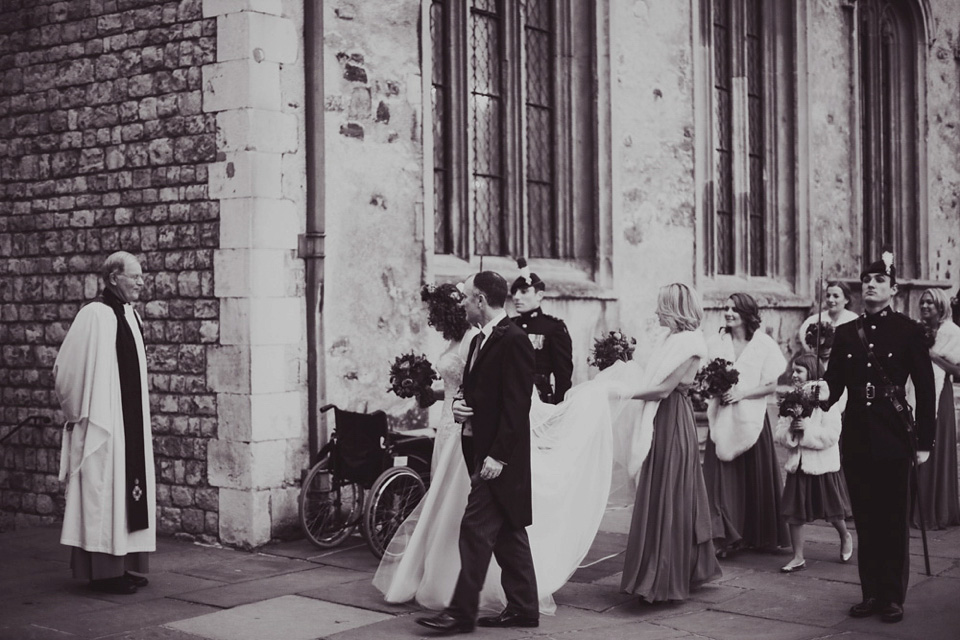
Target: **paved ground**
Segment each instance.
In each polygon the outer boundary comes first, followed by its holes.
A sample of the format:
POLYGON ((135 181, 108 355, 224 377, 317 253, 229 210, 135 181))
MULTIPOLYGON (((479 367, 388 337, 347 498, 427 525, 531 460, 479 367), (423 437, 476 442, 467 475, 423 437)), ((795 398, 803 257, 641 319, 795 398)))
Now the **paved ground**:
MULTIPOLYGON (((162 539, 152 559, 151 585, 132 596, 96 595, 69 577, 67 552, 58 545, 58 529, 46 528, 0 534, 0 639, 33 640, 67 640, 71 638, 109 638, 117 640, 314 640, 388 639, 426 637, 414 622, 416 607, 387 605, 370 583, 376 562, 358 538, 349 540, 340 549, 323 552, 302 541, 267 546, 255 554, 162 539)), ((544 618, 538 630, 480 630, 471 637, 510 640, 535 637, 559 640, 703 638, 799 640, 817 638, 904 638, 930 640, 960 638, 960 528, 930 533, 933 578, 922 575, 919 537, 912 541, 911 582, 904 622, 890 626, 876 619, 854 620, 846 617, 846 608, 859 600, 856 565, 841 565, 835 531, 828 526, 810 526, 806 571, 788 576, 777 573, 790 555, 743 553, 723 561, 723 579, 700 590, 687 603, 648 606, 618 592, 622 555, 624 546, 630 510, 611 508, 585 565, 557 595, 558 614, 544 618)))

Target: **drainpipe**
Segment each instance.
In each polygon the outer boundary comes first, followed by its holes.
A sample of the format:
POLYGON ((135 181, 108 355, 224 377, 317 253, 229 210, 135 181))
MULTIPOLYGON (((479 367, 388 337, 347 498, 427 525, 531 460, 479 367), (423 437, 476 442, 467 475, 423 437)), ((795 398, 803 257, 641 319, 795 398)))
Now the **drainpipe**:
POLYGON ((307 330, 308 438, 310 467, 316 462, 321 425, 320 396, 324 389, 324 350, 322 321, 325 247, 325 193, 324 110, 323 35, 323 0, 307 0, 304 4, 304 53, 305 87, 304 117, 306 154, 306 232, 299 237, 299 256, 305 263, 306 326, 307 330))

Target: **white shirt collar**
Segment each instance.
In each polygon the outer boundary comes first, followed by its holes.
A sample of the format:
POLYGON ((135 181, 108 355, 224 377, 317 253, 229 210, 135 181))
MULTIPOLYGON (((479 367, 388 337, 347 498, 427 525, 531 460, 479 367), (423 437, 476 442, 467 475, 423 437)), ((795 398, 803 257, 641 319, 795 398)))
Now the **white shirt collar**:
POLYGON ((491 334, 493 328, 503 320, 507 315, 505 310, 501 310, 499 313, 481 328, 481 332, 483 335, 483 341, 491 334))

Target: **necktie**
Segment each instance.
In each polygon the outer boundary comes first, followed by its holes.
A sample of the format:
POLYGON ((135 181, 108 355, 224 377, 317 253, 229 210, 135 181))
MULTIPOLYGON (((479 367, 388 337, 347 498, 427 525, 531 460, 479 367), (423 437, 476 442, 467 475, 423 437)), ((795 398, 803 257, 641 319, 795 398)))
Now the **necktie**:
POLYGON ((472 340, 470 350, 470 361, 468 365, 467 371, 471 370, 476 360, 484 339, 484 334, 481 330, 472 340))

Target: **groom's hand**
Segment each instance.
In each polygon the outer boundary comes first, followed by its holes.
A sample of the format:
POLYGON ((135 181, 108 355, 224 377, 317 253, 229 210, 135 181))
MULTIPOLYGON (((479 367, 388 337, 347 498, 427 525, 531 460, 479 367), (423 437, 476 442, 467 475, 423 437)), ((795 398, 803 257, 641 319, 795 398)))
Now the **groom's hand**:
POLYGON ((452 404, 452 411, 456 422, 461 424, 474 415, 473 411, 465 402, 462 398, 456 398, 452 404))
POLYGON ((488 456, 484 460, 483 466, 480 472, 480 478, 484 480, 491 480, 497 478, 502 472, 504 464, 488 456))

